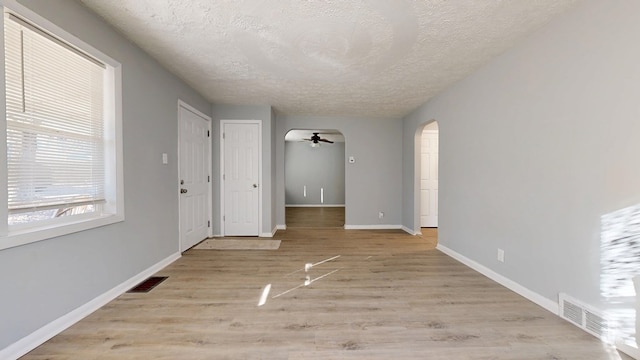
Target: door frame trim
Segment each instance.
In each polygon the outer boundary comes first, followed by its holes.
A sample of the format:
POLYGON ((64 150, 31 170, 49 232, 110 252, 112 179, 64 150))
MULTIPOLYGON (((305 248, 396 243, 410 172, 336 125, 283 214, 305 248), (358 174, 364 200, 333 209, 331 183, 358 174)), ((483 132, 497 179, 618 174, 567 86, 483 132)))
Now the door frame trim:
POLYGON ((177 120, 178 131, 177 136, 178 140, 177 149, 177 178, 176 182, 177 186, 176 190, 178 198, 178 227, 179 231, 178 242, 178 249, 180 253, 187 249, 182 249, 183 238, 181 212, 180 184, 180 162, 181 156, 180 152, 181 138, 181 133, 180 126, 182 121, 180 115, 181 108, 193 113, 207 121, 207 129, 210 134, 207 141, 207 152, 209 156, 207 171, 210 177, 207 188, 207 217, 210 225, 207 231, 207 237, 213 237, 212 232, 213 228, 212 219, 213 210, 212 197, 213 190, 212 186, 213 182, 211 177, 212 171, 212 118, 180 99, 178 99, 177 115, 178 121, 177 120))
POLYGON ((224 132, 226 124, 251 124, 258 125, 258 172, 259 183, 258 192, 258 231, 255 236, 261 237, 263 233, 262 231, 263 223, 263 211, 262 207, 263 199, 263 152, 262 145, 263 141, 262 136, 262 120, 220 120, 220 179, 220 223, 221 235, 225 237, 225 223, 224 219, 225 213, 225 183, 223 179, 224 175, 225 159, 225 153, 224 132))
MULTIPOLYGON (((419 151, 420 170, 418 188, 418 193, 420 206, 419 217, 419 222, 418 224, 421 229, 422 227, 422 199, 421 195, 422 187, 421 185, 422 181, 422 166, 423 162, 422 149, 422 142, 424 139, 425 134, 432 135, 436 135, 438 143, 438 165, 439 163, 439 128, 435 130, 430 129, 430 130, 424 129, 430 124, 434 122, 430 122, 424 126, 420 136, 420 153, 419 151)), ((435 217, 438 217, 438 208, 437 204, 435 209, 436 213, 435 217)), ((435 179, 438 181, 438 190, 439 188, 439 179, 435 179)), ((437 219, 435 228, 438 228, 437 223, 437 219)), ((439 176, 439 168, 438 170, 438 178, 439 176)))
MULTIPOLYGON (((412 232, 405 230, 411 234, 416 235, 421 235, 421 196, 420 192, 421 172, 421 157, 422 135, 426 126, 434 122, 438 123, 438 148, 441 149, 440 135, 441 133, 440 122, 435 119, 430 119, 418 125, 415 131, 413 144, 414 148, 413 155, 413 227, 412 232)), ((438 161, 438 166, 440 170, 440 160, 438 161)), ((438 169, 438 177, 440 177, 440 172, 438 169)), ((438 214, 439 212, 440 206, 438 206, 438 214)), ((439 151, 439 159, 440 159, 440 149, 439 151)), ((441 203, 438 200, 438 205, 441 203)))

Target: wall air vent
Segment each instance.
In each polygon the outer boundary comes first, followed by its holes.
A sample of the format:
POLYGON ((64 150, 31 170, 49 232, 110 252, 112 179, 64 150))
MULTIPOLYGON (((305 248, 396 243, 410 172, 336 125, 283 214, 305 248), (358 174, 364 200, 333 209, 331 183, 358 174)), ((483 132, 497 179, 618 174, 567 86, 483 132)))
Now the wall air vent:
POLYGON ((582 326, 583 322, 584 322, 583 309, 579 306, 563 298, 561 307, 562 311, 562 317, 570 321, 579 326, 582 326))
POLYGON ((600 312, 585 304, 571 297, 564 293, 559 294, 560 313, 559 315, 582 329, 604 341, 610 341, 609 336, 608 326, 607 322, 600 312))
POLYGON ((607 324, 604 318, 585 309, 585 327, 587 331, 591 333, 600 338, 604 338, 607 334, 607 324))

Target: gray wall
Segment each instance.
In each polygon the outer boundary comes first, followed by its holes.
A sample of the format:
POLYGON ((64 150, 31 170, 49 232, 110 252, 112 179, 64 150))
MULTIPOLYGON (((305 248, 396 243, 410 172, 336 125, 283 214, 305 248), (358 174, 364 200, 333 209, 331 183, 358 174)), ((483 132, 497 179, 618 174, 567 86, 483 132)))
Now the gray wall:
POLYGON ((20 2, 121 63, 123 67, 123 95, 125 222, 0 251, 0 350, 48 323, 73 310, 178 251, 178 230, 177 101, 181 99, 205 113, 210 113, 210 106, 208 102, 136 47, 75 1, 52 0, 46 1, 24 0, 20 2), (169 156, 169 165, 162 165, 161 155, 165 151, 169 156))
POLYGON ((262 120, 262 190, 262 225, 261 234, 270 234, 275 228, 275 223, 273 198, 275 187, 274 181, 275 159, 274 145, 275 129, 275 120, 274 113, 269 105, 237 105, 215 104, 212 106, 213 122, 212 126, 213 132, 212 144, 213 154, 212 160, 213 178, 213 235, 221 235, 220 170, 220 120, 262 120))
POLYGON ((285 141, 285 205, 344 205, 345 197, 345 142, 336 142, 332 144, 323 144, 319 147, 314 148, 310 146, 310 142, 285 141), (321 188, 324 189, 324 203, 321 203, 321 188), (304 194, 304 185, 307 191, 305 198, 304 194))
POLYGON ((600 258, 601 216, 622 208, 640 203, 640 101, 640 20, 640 2, 633 0, 600 1, 589 0, 567 13, 562 15, 518 46, 432 100, 404 119, 403 151, 404 155, 403 220, 406 227, 415 228, 414 186, 415 134, 424 122, 437 119, 440 130, 440 243, 555 302, 559 292, 565 292, 587 303, 600 307, 600 258), (505 250, 505 264, 496 261, 497 247, 505 250))
POLYGON ((287 116, 278 114, 276 125, 276 220, 279 225, 285 225, 285 175, 284 162, 285 134, 292 129, 330 128, 340 131, 345 137, 345 154, 356 158, 356 164, 345 164, 345 225, 359 225, 363 226, 382 225, 400 225, 402 217, 401 197, 402 193, 402 122, 396 119, 298 116, 287 116), (378 218, 378 211, 383 211, 386 216, 382 219, 378 218))

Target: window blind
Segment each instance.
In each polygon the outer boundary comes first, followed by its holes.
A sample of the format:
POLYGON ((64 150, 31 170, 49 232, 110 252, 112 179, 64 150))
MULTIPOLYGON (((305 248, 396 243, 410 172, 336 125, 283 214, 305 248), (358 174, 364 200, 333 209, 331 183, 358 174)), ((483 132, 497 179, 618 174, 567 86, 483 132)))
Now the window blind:
POLYGON ((96 203, 104 201, 105 186, 103 98, 105 70, 103 65, 57 41, 22 20, 6 15, 5 20, 5 50, 7 143, 8 208, 10 212, 60 207, 76 204, 96 203))

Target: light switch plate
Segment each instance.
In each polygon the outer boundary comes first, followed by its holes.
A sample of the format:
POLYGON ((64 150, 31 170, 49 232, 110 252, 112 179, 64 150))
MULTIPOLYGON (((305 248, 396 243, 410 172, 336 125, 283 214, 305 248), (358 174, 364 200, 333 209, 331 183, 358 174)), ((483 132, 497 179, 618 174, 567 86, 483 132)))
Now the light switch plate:
POLYGON ((168 164, 168 155, 167 153, 163 153, 162 156, 162 163, 164 164, 168 164))

